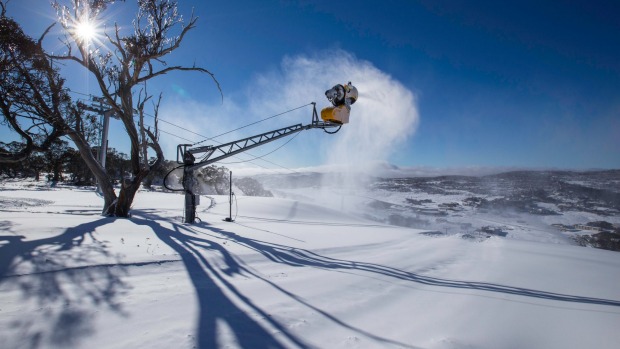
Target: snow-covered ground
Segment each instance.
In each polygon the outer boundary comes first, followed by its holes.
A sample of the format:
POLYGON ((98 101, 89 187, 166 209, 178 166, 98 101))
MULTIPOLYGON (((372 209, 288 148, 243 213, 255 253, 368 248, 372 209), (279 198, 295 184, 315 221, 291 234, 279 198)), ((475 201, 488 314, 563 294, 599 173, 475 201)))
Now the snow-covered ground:
POLYGON ((203 198, 197 214, 203 222, 193 225, 181 224, 183 201, 182 195, 142 191, 136 198, 131 220, 100 217, 102 200, 90 190, 3 185, 0 194, 0 348, 504 348, 618 348, 620 341, 620 253, 548 241, 546 232, 536 239, 536 229, 525 239, 490 238, 480 242, 453 235, 435 237, 422 234, 421 230, 393 227, 339 212, 344 202, 313 204, 282 198, 239 197, 236 222, 223 222, 228 213, 227 197, 203 198))

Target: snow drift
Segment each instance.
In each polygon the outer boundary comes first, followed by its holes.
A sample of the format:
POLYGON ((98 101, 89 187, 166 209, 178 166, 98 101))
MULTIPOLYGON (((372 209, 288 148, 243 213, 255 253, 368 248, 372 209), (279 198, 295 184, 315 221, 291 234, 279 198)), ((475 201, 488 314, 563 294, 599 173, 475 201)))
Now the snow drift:
POLYGON ((137 196, 131 220, 99 217, 100 200, 94 193, 84 190, 22 188, 18 190, 5 187, 0 193, 0 293, 0 348, 116 348, 120 347, 179 348, 555 348, 615 348, 619 342, 620 292, 617 286, 620 267, 618 253, 559 244, 491 238, 479 244, 456 237, 429 237, 416 230, 382 225, 353 216, 336 214, 331 209, 286 199, 239 197, 236 223, 221 221, 229 213, 225 197, 204 198, 198 213, 203 222, 192 226, 181 223, 183 195, 145 192, 137 196))

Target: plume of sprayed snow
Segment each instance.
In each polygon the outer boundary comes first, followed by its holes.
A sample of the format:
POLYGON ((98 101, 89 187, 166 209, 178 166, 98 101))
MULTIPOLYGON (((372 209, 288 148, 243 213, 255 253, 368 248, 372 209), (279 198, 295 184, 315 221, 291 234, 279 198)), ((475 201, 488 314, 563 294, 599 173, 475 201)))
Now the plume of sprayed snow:
MULTIPOLYGON (((415 130, 419 119, 414 94, 399 82, 367 61, 358 58, 342 50, 326 50, 312 56, 304 55, 284 58, 279 68, 266 73, 256 75, 244 91, 239 91, 235 96, 246 95, 238 101, 226 99, 223 106, 218 107, 187 103, 165 107, 165 114, 174 116, 174 120, 183 124, 197 126, 196 133, 212 135, 224 130, 214 130, 213 126, 222 126, 217 120, 231 120, 224 125, 229 129, 239 126, 231 123, 247 123, 316 101, 318 111, 330 105, 323 93, 336 84, 345 84, 350 81, 356 86, 359 92, 359 99, 352 107, 350 121, 335 135, 327 135, 317 130, 307 132, 285 151, 281 151, 271 160, 278 162, 293 157, 318 159, 318 162, 302 165, 323 165, 334 170, 336 178, 325 177, 332 183, 360 184, 366 178, 373 175, 377 165, 387 164, 389 158, 415 130), (241 114, 254 118, 242 121, 231 118, 230 114, 241 114), (197 115, 201 115, 201 122, 191 122, 197 115), (202 125, 209 125, 210 130, 202 129, 202 125), (240 100, 248 104, 241 107, 240 100)), ((310 108, 274 118, 274 128, 293 123, 310 123, 310 108)))
POLYGON ((313 101, 317 102, 318 111, 330 104, 325 97, 325 91, 336 84, 345 84, 350 81, 357 87, 359 94, 358 100, 352 107, 349 124, 343 126, 337 135, 329 136, 321 132, 313 131, 311 136, 305 135, 306 146, 312 148, 314 153, 322 153, 323 167, 333 169, 322 176, 323 182, 321 190, 313 190, 311 200, 331 206, 335 204, 341 210, 353 209, 360 204, 359 189, 364 186, 369 178, 383 172, 390 156, 402 146, 407 138, 413 134, 418 124, 419 118, 414 94, 399 82, 367 61, 362 60, 342 50, 332 50, 322 52, 314 56, 298 56, 285 58, 281 66, 281 70, 258 76, 251 88, 257 98, 256 107, 278 113, 284 105, 292 107, 313 101))
MULTIPOLYGON (((347 177, 359 178, 364 175, 371 175, 377 164, 385 164, 393 153, 416 129, 419 118, 414 94, 399 82, 370 63, 341 50, 334 50, 312 57, 304 56, 288 57, 284 59, 281 72, 259 76, 253 89, 259 92, 260 109, 281 108, 284 100, 290 105, 302 104, 309 101, 316 101, 318 110, 329 105, 323 92, 336 84, 345 84, 350 81, 356 86, 359 92, 358 101, 352 106, 350 123, 343 126, 339 133, 330 137, 321 134, 322 151, 326 153, 325 164, 336 168, 347 177)), ((352 179, 346 178, 347 183, 352 179)))

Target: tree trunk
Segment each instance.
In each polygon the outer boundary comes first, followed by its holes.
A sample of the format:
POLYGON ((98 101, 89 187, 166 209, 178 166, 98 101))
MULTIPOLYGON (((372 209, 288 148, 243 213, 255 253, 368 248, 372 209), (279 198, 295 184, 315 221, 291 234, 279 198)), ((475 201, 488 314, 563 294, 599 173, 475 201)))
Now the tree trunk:
POLYGON ((133 199, 137 191, 134 187, 129 179, 123 179, 121 182, 121 188, 117 202, 115 206, 115 215, 121 217, 128 217, 133 199))
POLYGON ((149 171, 147 170, 143 170, 138 173, 133 179, 123 179, 121 182, 121 189, 115 206, 114 215, 118 217, 130 217, 130 210, 135 196, 140 187, 142 181, 149 171))
POLYGON ((68 134, 78 149, 82 158, 87 166, 95 177, 99 184, 104 200, 104 205, 102 211, 102 215, 107 216, 113 216, 115 212, 115 206, 117 199, 117 197, 112 184, 112 180, 105 170, 94 157, 88 144, 80 134, 74 131, 70 131, 68 134))
POLYGON ((53 165, 53 177, 52 181, 55 182, 57 182, 62 181, 60 164, 58 163, 53 165))

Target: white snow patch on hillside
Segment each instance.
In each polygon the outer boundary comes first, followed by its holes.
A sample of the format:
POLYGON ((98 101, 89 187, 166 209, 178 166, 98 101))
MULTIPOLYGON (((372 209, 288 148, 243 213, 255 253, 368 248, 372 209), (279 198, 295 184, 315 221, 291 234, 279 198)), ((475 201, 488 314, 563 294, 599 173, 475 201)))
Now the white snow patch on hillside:
POLYGON ((420 234, 420 230, 392 227, 341 213, 333 205, 304 203, 290 199, 239 197, 236 223, 221 221, 229 214, 227 197, 215 196, 215 206, 207 210, 209 199, 204 197, 197 213, 203 222, 194 225, 182 224, 183 195, 142 191, 137 195, 131 220, 100 217, 102 200, 90 191, 61 188, 5 188, 0 189, 0 295, 0 348, 460 348, 616 348, 620 340, 620 289, 616 283, 620 276, 620 258, 617 252, 546 243, 533 232, 531 241, 491 238, 481 243, 467 241, 455 236, 431 237, 420 234))

